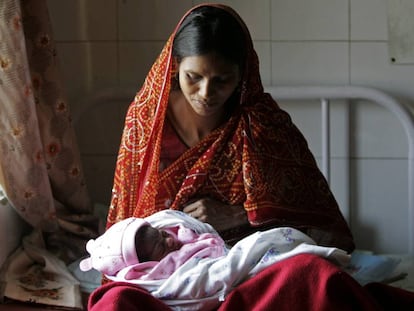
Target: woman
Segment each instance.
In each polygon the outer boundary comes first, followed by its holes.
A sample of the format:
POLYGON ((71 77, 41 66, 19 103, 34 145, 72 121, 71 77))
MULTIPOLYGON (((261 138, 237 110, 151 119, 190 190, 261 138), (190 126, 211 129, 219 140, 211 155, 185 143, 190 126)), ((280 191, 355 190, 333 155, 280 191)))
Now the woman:
MULTIPOLYGON (((145 217, 163 209, 181 210, 196 218, 213 226, 227 242, 234 243, 252 232, 274 227, 287 226, 297 228, 311 237, 320 245, 337 247, 350 252, 354 249, 353 237, 322 174, 319 170, 303 136, 291 121, 289 115, 280 109, 269 94, 264 93, 259 74, 258 60, 247 27, 231 8, 221 5, 206 4, 195 7, 183 17, 151 69, 142 88, 137 94, 128 111, 115 173, 113 192, 108 218, 107 227, 127 217, 145 217)), ((271 266, 233 290, 224 300, 218 310, 265 310, 274 308, 290 310, 376 310, 380 307, 371 292, 379 293, 395 306, 394 302, 407 303, 412 297, 397 300, 389 298, 396 292, 376 287, 372 290, 362 287, 348 275, 324 259, 311 255, 298 255, 271 266), (383 292, 392 292, 387 297, 383 292)), ((93 293, 89 301, 89 310, 170 310, 165 304, 139 287, 120 282, 113 282, 104 285, 93 293)))
POLYGON ((247 28, 235 12, 225 6, 200 6, 187 14, 168 41, 128 111, 116 169, 112 200, 108 217, 108 227, 120 220, 131 216, 145 217, 160 210, 169 208, 181 210, 200 220, 210 223, 228 242, 234 242, 251 232, 271 227, 286 226, 296 227, 309 235, 319 244, 338 247, 351 252, 354 247, 351 233, 323 176, 319 170, 303 136, 292 123, 289 116, 281 110, 269 95, 264 93, 259 74, 258 60, 247 28))

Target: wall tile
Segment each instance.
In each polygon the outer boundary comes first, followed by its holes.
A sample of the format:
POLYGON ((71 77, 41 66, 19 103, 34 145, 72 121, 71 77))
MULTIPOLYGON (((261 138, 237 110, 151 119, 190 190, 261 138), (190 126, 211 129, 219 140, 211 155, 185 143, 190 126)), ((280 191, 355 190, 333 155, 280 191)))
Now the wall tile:
POLYGON ((89 65, 90 73, 90 85, 89 90, 93 91, 115 86, 118 82, 118 61, 117 46, 116 42, 91 42, 89 48, 88 55, 90 63, 89 65))
POLYGON ((406 135, 402 126, 397 118, 387 109, 372 103, 363 102, 359 102, 359 104, 354 106, 351 113, 351 126, 358 135, 351 138, 352 144, 352 155, 359 158, 390 158, 407 157, 408 149, 408 145, 406 135))
POLYGON ((116 43, 98 42, 91 43, 81 42, 79 43, 58 43, 57 47, 59 55, 60 66, 67 93, 72 109, 75 113, 78 109, 77 105, 80 98, 96 90, 116 85, 118 80, 116 52, 116 43))
POLYGON ((408 195, 407 182, 407 166, 406 161, 402 160, 380 159, 376 160, 358 159, 353 164, 351 172, 355 178, 353 184, 354 191, 353 196, 353 207, 351 223, 357 247, 361 249, 365 249, 380 253, 402 253, 407 252, 408 238, 407 234, 408 230, 408 224, 407 199, 408 195))
POLYGON ((188 0, 173 1, 167 0, 154 0, 150 1, 142 0, 124 0, 118 1, 119 27, 119 35, 121 40, 166 40, 172 32, 184 13, 192 6, 192 1, 188 0))
POLYGON ((79 149, 83 155, 97 155, 110 154, 115 155, 118 151, 125 118, 125 111, 124 106, 130 105, 127 100, 124 104, 114 100, 104 100, 104 98, 88 96, 78 103, 84 106, 82 113, 74 116, 74 125, 78 139, 79 149))
POLYGON ((348 74, 348 44, 339 42, 274 42, 272 45, 272 82, 274 85, 299 84, 319 84, 323 83, 328 84, 347 84, 349 79, 348 74))
POLYGON ((140 88, 149 70, 161 51, 164 45, 164 42, 151 41, 153 42, 121 42, 119 46, 120 62, 119 61, 120 69, 120 83, 124 86, 130 86, 140 88))
POLYGON ((414 65, 404 65, 392 64, 388 55, 388 47, 386 43, 382 42, 353 42, 351 45, 351 69, 350 73, 351 79, 351 83, 357 85, 364 85, 377 87, 389 93, 412 99, 414 99, 414 90, 413 86, 414 80, 414 65))
POLYGON ((55 41, 82 40, 86 40, 87 38, 85 15, 84 5, 81 0, 62 0, 58 1, 52 0, 47 0, 48 8, 54 34, 55 41))
POLYGON ((116 25, 116 0, 90 0, 86 1, 78 0, 48 0, 48 6, 53 27, 55 40, 60 41, 87 40, 112 40, 116 39, 116 34, 117 30, 116 25))
POLYGON ((271 3, 271 26, 272 40, 348 40, 348 1, 338 0, 314 0, 310 1, 298 0, 273 0, 271 3))
POLYGON ((321 156, 321 125, 321 116, 319 102, 315 101, 303 103, 304 102, 292 101, 287 102, 285 101, 280 101, 276 99, 276 100, 282 108, 288 112, 292 118, 294 123, 304 135, 312 152, 316 156, 321 156))
POLYGON ((263 85, 270 85, 271 83, 271 51, 270 42, 258 41, 260 42, 254 42, 254 47, 258 56, 259 60, 259 68, 263 85))
POLYGON ((88 40, 113 40, 117 39, 117 0, 88 0, 83 2, 85 7, 86 13, 88 40))
MULTIPOLYGON (((253 2, 249 0, 224 0, 219 2, 226 5, 231 7, 239 14, 246 24, 252 36, 253 40, 270 40, 270 0, 257 0, 253 2)), ((194 1, 195 4, 200 4, 209 2, 214 3, 218 1, 194 1)))
POLYGON ((108 155, 82 155, 82 163, 85 175, 85 179, 88 186, 88 189, 91 195, 91 198, 94 203, 100 203, 109 206, 112 191, 114 171, 116 160, 116 156, 108 155))
MULTIPOLYGON (((88 90, 90 82, 90 72, 89 67, 90 63, 88 55, 89 47, 90 45, 86 43, 75 43, 57 43, 56 47, 57 47, 58 56, 62 79, 70 102, 74 99, 78 98, 80 94, 86 94, 88 90)), ((77 108, 72 105, 72 110, 77 108)))
POLYGON ((351 20, 350 24, 351 34, 351 40, 387 40, 388 37, 386 0, 350 0, 350 14, 351 20))

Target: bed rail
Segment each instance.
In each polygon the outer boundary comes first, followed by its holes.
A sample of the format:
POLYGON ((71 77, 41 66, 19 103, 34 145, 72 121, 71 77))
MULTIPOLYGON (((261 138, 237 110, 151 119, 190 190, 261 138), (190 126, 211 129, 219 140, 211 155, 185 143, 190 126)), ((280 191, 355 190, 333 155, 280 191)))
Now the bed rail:
POLYGON ((409 236, 408 245, 410 254, 414 254, 414 117, 408 108, 389 95, 379 90, 370 87, 354 86, 270 86, 265 88, 266 92, 270 93, 275 100, 319 100, 321 104, 322 123, 321 127, 322 133, 322 170, 329 182, 330 180, 330 120, 329 101, 342 99, 351 101, 354 100, 365 100, 376 103, 390 110, 400 121, 405 131, 408 141, 408 216, 409 236))

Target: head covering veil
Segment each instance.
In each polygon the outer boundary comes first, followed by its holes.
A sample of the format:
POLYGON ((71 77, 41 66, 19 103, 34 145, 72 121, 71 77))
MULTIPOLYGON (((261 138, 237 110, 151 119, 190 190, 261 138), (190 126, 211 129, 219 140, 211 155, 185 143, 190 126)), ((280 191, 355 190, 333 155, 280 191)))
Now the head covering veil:
POLYGON ((303 136, 293 124, 288 114, 279 108, 269 94, 264 93, 259 72, 259 63, 250 34, 245 24, 236 12, 227 6, 216 4, 204 4, 195 7, 185 14, 166 43, 159 56, 151 68, 142 86, 128 109, 115 171, 113 192, 108 217, 107 227, 127 217, 145 217, 164 209, 181 209, 189 201, 198 197, 209 196, 231 205, 244 205, 251 226, 274 225, 294 226, 307 232, 313 232, 321 238, 313 236, 314 240, 326 240, 327 244, 340 239, 349 246, 352 242, 352 236, 324 177, 320 172, 303 136), (168 104, 172 78, 177 69, 172 54, 172 45, 178 29, 188 15, 195 9, 202 6, 215 6, 228 12, 238 21, 245 35, 245 64, 239 88, 239 104, 228 121, 182 155, 178 160, 161 172, 159 166, 163 129, 168 104))

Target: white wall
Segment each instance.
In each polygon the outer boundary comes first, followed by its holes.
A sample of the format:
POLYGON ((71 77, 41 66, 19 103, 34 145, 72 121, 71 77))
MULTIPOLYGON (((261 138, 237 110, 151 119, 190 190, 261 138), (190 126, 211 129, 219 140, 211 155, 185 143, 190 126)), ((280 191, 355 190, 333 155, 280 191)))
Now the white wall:
MULTIPOLYGON (((261 63, 262 79, 265 85, 306 84, 351 84, 378 87, 414 106, 414 65, 396 65, 391 63, 388 54, 387 0, 234 0, 223 2, 235 8, 249 25, 261 63)), ((48 0, 49 6, 66 86, 73 113, 77 115, 88 104, 85 97, 97 90, 115 86, 128 86, 138 89, 155 57, 182 14, 193 5, 202 1, 176 0, 48 0)), ((407 173, 405 160, 407 149, 403 130, 385 110, 368 103, 351 110, 350 126, 363 130, 359 135, 351 138, 352 175, 356 175, 351 186, 357 190, 351 199, 342 192, 345 152, 343 146, 347 142, 342 130, 348 125, 346 110, 335 104, 332 123, 341 125, 333 137, 333 189, 346 215, 350 203, 360 209, 347 218, 353 227, 358 247, 391 252, 403 251, 406 246, 406 187, 407 173), (362 169, 357 174, 355 168, 362 169)), ((105 104, 83 116, 76 125, 87 179, 94 200, 106 204, 109 200, 113 171, 124 115, 128 102, 105 104)), ((308 138, 312 149, 318 156, 320 143, 318 108, 298 104, 288 105, 281 103, 288 110, 308 138)))

